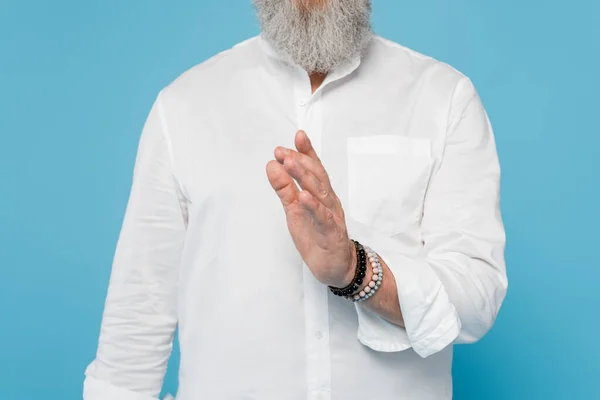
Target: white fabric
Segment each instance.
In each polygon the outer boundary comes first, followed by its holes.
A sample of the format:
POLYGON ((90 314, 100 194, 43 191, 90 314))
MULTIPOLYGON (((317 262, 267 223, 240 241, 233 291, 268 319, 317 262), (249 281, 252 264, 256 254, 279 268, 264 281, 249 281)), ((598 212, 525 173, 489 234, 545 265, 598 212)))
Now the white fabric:
POLYGON ((221 399, 349 400, 366 398, 419 400, 451 398, 452 343, 474 343, 491 328, 507 290, 504 257, 505 236, 499 206, 500 172, 493 133, 479 98, 470 80, 449 66, 376 36, 363 57, 331 73, 313 95, 305 71, 285 65, 263 38, 254 37, 185 72, 159 94, 143 130, 138 149, 130 197, 116 250, 96 358, 86 369, 85 400, 157 399, 160 391, 177 323, 181 350, 178 400, 221 399), (372 247, 389 266, 395 278, 406 329, 393 325, 363 307, 333 295, 312 276, 293 245, 280 201, 267 181, 265 167, 277 145, 292 147, 296 130, 305 129, 324 164, 345 209, 350 236, 372 247))

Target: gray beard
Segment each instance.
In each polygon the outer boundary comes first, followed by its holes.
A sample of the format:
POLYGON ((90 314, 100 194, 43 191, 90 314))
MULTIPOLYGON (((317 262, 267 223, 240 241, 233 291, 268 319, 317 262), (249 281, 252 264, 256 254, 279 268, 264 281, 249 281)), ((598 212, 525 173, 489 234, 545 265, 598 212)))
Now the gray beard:
POLYGON ((294 5, 292 0, 253 0, 263 35, 279 53, 283 53, 296 65, 300 66, 309 73, 327 73, 346 63, 360 55, 372 37, 370 20, 371 16, 371 0, 328 0, 326 5, 310 10, 294 5))

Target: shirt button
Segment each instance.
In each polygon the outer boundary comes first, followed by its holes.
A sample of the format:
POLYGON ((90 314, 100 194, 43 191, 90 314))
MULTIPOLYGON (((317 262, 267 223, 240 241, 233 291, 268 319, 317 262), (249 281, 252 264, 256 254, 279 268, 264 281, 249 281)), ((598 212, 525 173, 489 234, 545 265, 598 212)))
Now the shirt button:
POLYGON ((309 103, 308 102, 306 99, 303 99, 299 100, 298 104, 301 106, 305 106, 309 103))
POLYGON ((329 398, 329 397, 326 392, 322 391, 318 393, 317 393, 315 397, 316 400, 325 400, 329 398))
POLYGON ((321 331, 317 331, 315 335, 316 338, 318 339, 322 339, 323 335, 321 331))

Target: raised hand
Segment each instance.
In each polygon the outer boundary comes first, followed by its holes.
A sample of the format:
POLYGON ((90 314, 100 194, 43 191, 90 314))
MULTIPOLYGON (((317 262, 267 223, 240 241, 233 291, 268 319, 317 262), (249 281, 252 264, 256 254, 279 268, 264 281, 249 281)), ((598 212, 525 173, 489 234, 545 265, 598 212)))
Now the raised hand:
POLYGON ((345 287, 353 278, 356 262, 356 252, 347 232, 344 212, 339 199, 333 189, 327 173, 304 131, 297 131, 295 138, 296 150, 279 146, 274 149, 275 160, 271 160, 266 167, 267 176, 271 185, 281 200, 286 216, 288 228, 294 243, 301 256, 315 277, 322 283, 336 287, 345 287), (300 189, 296 186, 294 180, 299 183, 300 189))

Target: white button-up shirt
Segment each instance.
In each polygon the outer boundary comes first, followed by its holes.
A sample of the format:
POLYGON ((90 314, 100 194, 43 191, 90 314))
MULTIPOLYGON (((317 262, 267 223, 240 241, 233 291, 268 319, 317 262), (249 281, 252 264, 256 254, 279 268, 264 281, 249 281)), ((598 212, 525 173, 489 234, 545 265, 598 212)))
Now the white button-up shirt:
POLYGON ((330 73, 314 94, 305 70, 287 65, 261 37, 252 38, 185 72, 159 93, 141 134, 130 196, 113 263, 96 358, 87 368, 83 394, 86 400, 149 400, 158 398, 177 325, 181 351, 178 400, 254 399, 259 400, 450 399, 452 395, 451 365, 453 344, 479 340, 492 326, 507 290, 504 256, 505 237, 499 204, 500 171, 493 133, 483 106, 470 80, 447 65, 375 35, 365 55, 330 73), (329 174, 334 189, 345 210, 349 236, 373 248, 388 265, 396 282, 405 328, 390 323, 358 304, 335 296, 311 275, 291 240, 281 203, 268 181, 265 168, 277 145, 294 148, 294 134, 304 128, 329 174))

